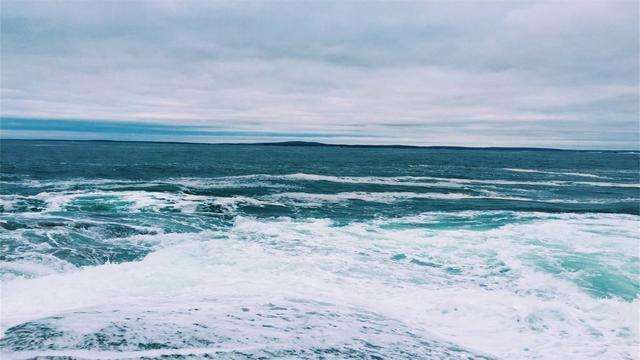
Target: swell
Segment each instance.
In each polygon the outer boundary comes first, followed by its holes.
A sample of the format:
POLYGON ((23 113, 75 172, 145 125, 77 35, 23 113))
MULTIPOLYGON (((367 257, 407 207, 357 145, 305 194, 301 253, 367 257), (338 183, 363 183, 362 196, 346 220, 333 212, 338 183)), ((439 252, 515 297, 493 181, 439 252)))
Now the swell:
POLYGON ((3 149, 0 189, 0 236, 2 321, 2 357, 73 356, 92 358, 126 356, 248 358, 270 357, 309 358, 569 358, 634 358, 638 345, 638 311, 640 299, 638 243, 640 185, 636 156, 605 153, 477 151, 324 149, 128 144, 66 144, 46 149, 15 141, 3 149))
MULTIPOLYGON (((138 188, 153 188, 153 186, 165 186, 166 190, 190 188, 243 188, 248 187, 265 188, 286 188, 292 184, 281 184, 277 181, 329 182, 338 183, 425 187, 459 187, 465 184, 505 185, 520 185, 545 187, 570 186, 589 186, 635 188, 640 188, 640 183, 629 183, 614 181, 539 180, 479 179, 456 177, 415 176, 340 176, 298 173, 277 175, 269 174, 254 174, 248 175, 193 178, 169 178, 165 180, 140 181, 132 180, 92 179, 79 178, 62 180, 48 180, 24 179, 16 181, 1 181, 6 186, 15 186, 31 188, 48 188, 58 190, 63 190, 89 186, 99 189, 138 188)), ((519 169, 507 169, 505 170, 533 173, 573 175, 577 176, 608 179, 612 178, 590 174, 553 172, 519 169)))
MULTIPOLYGON (((544 210, 545 203, 551 211, 592 211, 638 213, 636 204, 639 198, 638 184, 602 182, 566 181, 534 181, 490 180, 410 176, 394 177, 342 177, 299 173, 284 175, 250 175, 203 179, 169 179, 150 182, 97 179, 92 180, 72 179, 57 181, 26 180, 3 187, 4 194, 0 195, 0 212, 57 211, 82 210, 97 212, 101 210, 142 211, 174 211, 193 213, 202 208, 236 208, 240 205, 293 207, 298 206, 312 206, 316 203, 355 201, 390 203, 413 200, 447 200, 452 202, 468 200, 493 200, 504 201, 501 206, 508 210, 516 202, 530 202, 530 210, 544 210), (611 211, 606 211, 607 203, 612 205, 611 211), (584 186, 592 189, 583 190, 584 186)), ((514 210, 524 210, 522 206, 516 204, 514 210)), ((451 210, 463 210, 454 205, 451 210)), ((470 203, 470 209, 479 202, 470 203)))
MULTIPOLYGON (((638 220, 636 216, 490 212, 426 213, 415 216, 342 225, 326 219, 259 219, 237 216, 231 227, 193 233, 136 235, 132 241, 155 242, 154 250, 138 261, 106 264, 31 279, 15 278, 3 283, 3 349, 47 354, 46 347, 71 355, 81 351, 144 351, 155 342, 182 349, 192 347, 208 348, 197 339, 216 339, 232 348, 242 348, 245 337, 264 340, 260 351, 283 346, 301 357, 317 343, 328 343, 341 357, 352 351, 374 351, 361 341, 366 338, 382 356, 401 356, 395 349, 440 349, 432 354, 445 354, 452 346, 507 358, 547 357, 566 356, 566 349, 580 346, 585 354, 619 357, 629 356, 637 345, 637 329, 630 314, 637 314, 639 287, 633 279, 639 270, 635 252, 638 220), (47 344, 31 343, 21 335, 26 325, 38 340, 44 332, 61 335, 48 337, 47 344), (342 331, 330 338, 332 323, 342 331), (302 335, 304 347, 292 339, 302 335), (124 337, 140 341, 118 343, 124 337), (106 339, 104 344, 91 339, 106 339)), ((425 358, 425 353, 417 351, 412 355, 425 358)))
POLYGON ((574 177, 582 177, 595 178, 610 179, 606 176, 597 175, 589 173, 574 172, 568 171, 555 171, 541 170, 531 169, 509 168, 504 168, 503 170, 515 172, 526 173, 532 173, 550 175, 560 175, 574 177))

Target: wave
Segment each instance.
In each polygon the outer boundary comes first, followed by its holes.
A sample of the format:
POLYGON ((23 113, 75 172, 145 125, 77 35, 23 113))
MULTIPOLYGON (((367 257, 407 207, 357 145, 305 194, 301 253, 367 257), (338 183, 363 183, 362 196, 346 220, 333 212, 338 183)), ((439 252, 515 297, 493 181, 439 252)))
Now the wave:
POLYGON ((100 191, 88 190, 90 191, 56 192, 42 192, 30 198, 45 202, 44 212, 74 211, 93 212, 135 212, 174 211, 185 213, 194 213, 200 211, 202 207, 213 205, 228 210, 234 210, 240 206, 252 205, 257 206, 264 206, 268 205, 285 206, 269 200, 238 195, 234 196, 218 196, 196 195, 181 193, 172 193, 145 191, 100 191))
POLYGON ((640 188, 640 183, 630 184, 632 183, 622 183, 602 182, 572 182, 572 184, 583 185, 591 186, 604 187, 612 187, 631 188, 640 188))
POLYGON ((460 187, 466 185, 478 184, 495 185, 517 185, 540 186, 567 186, 582 185, 612 187, 629 187, 640 188, 640 184, 619 183, 611 182, 590 182, 568 181, 519 181, 495 179, 472 179, 420 176, 371 177, 369 176, 357 177, 334 176, 299 173, 294 174, 278 175, 268 175, 264 174, 256 175, 248 175, 244 178, 253 177, 259 179, 274 179, 289 180, 312 181, 323 181, 339 183, 365 184, 403 186, 428 187, 460 187))
POLYGON ((33 278, 59 273, 72 271, 76 267, 71 264, 61 259, 34 251, 28 251, 19 255, 21 259, 12 259, 12 257, 7 257, 0 265, 0 276, 3 281, 20 277, 33 278))
POLYGON ((227 210, 235 210, 240 206, 244 206, 248 205, 261 207, 269 205, 274 206, 285 206, 285 204, 277 202, 272 201, 262 200, 259 198, 255 198, 244 196, 232 196, 230 197, 215 197, 212 202, 213 204, 218 205, 227 210))
POLYGON ((547 199, 541 201, 543 202, 549 203, 568 204, 608 204, 631 203, 635 203, 640 204, 640 198, 620 198, 616 199, 588 199, 584 200, 562 199, 547 199))
POLYGON ((564 172, 546 171, 531 169, 509 168, 502 168, 505 170, 514 172, 529 173, 534 173, 554 175, 558 175, 573 176, 581 177, 598 178, 608 179, 608 177, 587 173, 571 172, 564 172))
POLYGON ((184 194, 178 194, 159 192, 137 191, 75 191, 73 192, 43 192, 31 197, 46 203, 46 211, 52 212, 77 209, 83 211, 89 211, 95 209, 131 211, 142 211, 146 209, 178 209, 185 212, 194 212, 199 202, 207 200, 207 196, 203 196, 184 194))
POLYGON ((286 199, 300 200, 308 202, 338 202, 354 200, 369 202, 375 202, 390 203, 398 201, 414 199, 458 200, 469 199, 493 199, 522 201, 530 201, 531 199, 519 197, 501 196, 497 194, 489 195, 476 195, 461 193, 426 193, 404 192, 346 192, 330 194, 307 193, 301 192, 287 192, 273 195, 271 197, 279 200, 286 199))
POLYGON ((80 178, 53 180, 25 179, 14 181, 0 181, 0 184, 23 186, 29 188, 37 188, 48 189, 52 191, 74 190, 84 188, 91 188, 99 190, 113 190, 137 188, 142 190, 156 187, 169 186, 175 187, 179 190, 196 189, 216 189, 239 188, 291 188, 291 185, 261 181, 255 181, 255 176, 230 176, 228 177, 202 178, 191 178, 187 177, 145 180, 107 179, 94 179, 80 178))
MULTIPOLYGON (((158 239, 158 248, 139 261, 116 264, 111 263, 31 279, 17 278, 4 282, 2 294, 3 312, 6 316, 1 326, 6 339, 17 339, 21 324, 36 329, 41 325, 68 335, 50 340, 53 348, 98 351, 100 346, 85 342, 81 349, 75 339, 93 338, 86 334, 117 339, 121 328, 145 339, 142 344, 158 340, 184 347, 193 346, 211 328, 233 349, 249 330, 268 346, 301 349, 294 337, 299 333, 308 349, 317 341, 339 346, 345 338, 362 339, 390 347, 411 348, 412 340, 388 329, 412 329, 415 339, 440 339, 479 352, 505 358, 568 357, 569 349, 582 348, 580 355, 615 358, 632 357, 638 344, 635 323, 639 303, 639 288, 633 285, 637 267, 637 217, 624 215, 491 212, 443 213, 352 223, 343 226, 326 219, 295 220, 286 218, 263 220, 238 216, 230 228, 194 233, 147 235, 158 239), (458 221, 496 222, 499 226, 488 228, 440 227, 458 221), (433 227, 406 226, 416 222, 437 224, 433 227), (274 344, 261 334, 272 334, 274 344), (365 337, 363 328, 372 329, 365 337), (138 323, 126 319, 142 318, 138 323)), ((120 347, 114 350, 137 351, 145 349, 120 347)))
POLYGON ((391 203, 416 200, 441 200, 445 201, 474 200, 494 200, 528 202, 543 204, 556 204, 597 205, 639 202, 639 198, 632 197, 618 198, 588 198, 584 199, 558 198, 549 198, 532 193, 524 196, 483 189, 465 192, 427 192, 395 191, 379 192, 355 191, 332 193, 292 192, 279 192, 260 195, 231 195, 227 196, 195 195, 182 192, 175 193, 139 190, 118 191, 98 190, 84 190, 53 192, 43 192, 30 196, 0 195, 0 213, 19 213, 32 212, 53 213, 70 212, 97 213, 118 213, 175 212, 190 214, 205 212, 234 213, 245 207, 280 207, 284 208, 309 207, 318 207, 328 203, 339 203, 356 201, 392 204, 391 203))
POLYGON ((4 359, 19 359, 44 357, 65 358, 115 359, 152 358, 176 358, 207 357, 247 359, 256 358, 264 359, 269 358, 292 358, 292 354, 299 359, 308 359, 317 358, 318 353, 327 353, 344 358, 353 358, 356 354, 361 358, 369 358, 372 354, 376 357, 387 356, 402 358, 408 356, 412 358, 428 358, 435 355, 439 358, 454 359, 468 359, 473 358, 489 360, 490 356, 482 355, 453 346, 448 349, 431 341, 421 340, 420 344, 411 344, 418 348, 412 351, 407 351, 398 347, 390 350, 376 351, 359 344, 340 343, 327 347, 319 346, 305 349, 285 346, 269 345, 267 349, 258 345, 238 347, 223 347, 167 349, 132 351, 69 350, 25 351, 3 354, 4 359), (419 350, 420 346, 425 350, 419 350))
MULTIPOLYGON (((153 191, 159 188, 174 187, 173 192, 184 192, 189 190, 262 188, 267 189, 292 189, 300 187, 293 182, 327 182, 347 184, 356 184, 440 188, 467 188, 474 185, 487 186, 515 186, 519 185, 541 187, 597 186, 604 187, 640 188, 640 183, 624 183, 620 182, 551 180, 540 181, 530 180, 476 179, 449 177, 419 176, 338 176, 302 173, 290 174, 256 174, 236 176, 228 176, 208 178, 169 178, 161 180, 145 181, 101 179, 93 179, 39 180, 29 179, 13 182, 4 180, 2 183, 52 191, 64 191, 90 188, 97 190, 114 191, 136 189, 153 191)), ((536 170, 505 168, 510 171, 547 173, 607 179, 607 177, 584 173, 556 172, 544 172, 536 170)))
POLYGON ((20 198, 18 195, 0 195, 0 207, 1 207, 3 211, 12 211, 19 202, 20 198))

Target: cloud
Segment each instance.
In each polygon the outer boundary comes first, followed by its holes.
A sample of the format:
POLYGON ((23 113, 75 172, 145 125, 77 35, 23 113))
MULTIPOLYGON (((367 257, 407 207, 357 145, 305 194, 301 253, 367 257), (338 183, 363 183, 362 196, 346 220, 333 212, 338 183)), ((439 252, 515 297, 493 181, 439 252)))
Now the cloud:
POLYGON ((4 117, 2 131, 36 131, 54 133, 64 133, 68 134, 81 133, 100 138, 102 134, 109 136, 127 134, 125 135, 166 136, 189 137, 270 137, 293 138, 333 138, 345 136, 358 137, 358 134, 345 134, 290 132, 252 131, 240 131, 222 128, 216 129, 200 126, 178 125, 123 121, 85 120, 50 119, 12 118, 4 117))
MULTIPOLYGON (((331 134, 333 142, 370 143, 400 143, 420 145, 488 145, 638 148, 638 3, 630 1, 574 2, 438 2, 281 2, 131 1, 126 3, 66 1, 55 2, 3 1, 2 6, 2 114, 6 117, 49 119, 98 119, 174 126, 176 141, 187 135, 176 130, 179 126, 196 127, 203 131, 236 131, 257 138, 265 134, 331 134)), ((203 136, 203 141, 221 141, 221 136, 203 136)))

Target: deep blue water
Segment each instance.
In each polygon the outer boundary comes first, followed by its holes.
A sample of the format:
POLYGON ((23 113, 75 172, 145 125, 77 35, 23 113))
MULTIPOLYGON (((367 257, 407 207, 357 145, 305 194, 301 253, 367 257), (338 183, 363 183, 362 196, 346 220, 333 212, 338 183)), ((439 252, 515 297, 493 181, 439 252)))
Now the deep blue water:
POLYGON ((92 357, 212 356, 234 358, 282 357, 299 358, 464 358, 469 357, 534 358, 635 358, 638 347, 640 170, 639 153, 610 152, 419 149, 39 141, 3 140, 0 145, 1 187, 0 220, 3 337, 0 342, 4 356, 62 355, 92 357))

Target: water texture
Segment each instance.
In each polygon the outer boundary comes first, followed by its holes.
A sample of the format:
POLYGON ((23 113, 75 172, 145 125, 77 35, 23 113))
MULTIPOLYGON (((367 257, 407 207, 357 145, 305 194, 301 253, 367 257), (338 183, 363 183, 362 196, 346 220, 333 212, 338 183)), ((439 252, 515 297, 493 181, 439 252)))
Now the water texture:
POLYGON ((66 356, 78 358, 201 358, 256 359, 260 358, 469 359, 638 359, 640 272, 640 185, 638 152, 604 152, 419 149, 32 141, 1 141, 0 224, 2 311, 0 347, 3 359, 66 356))

